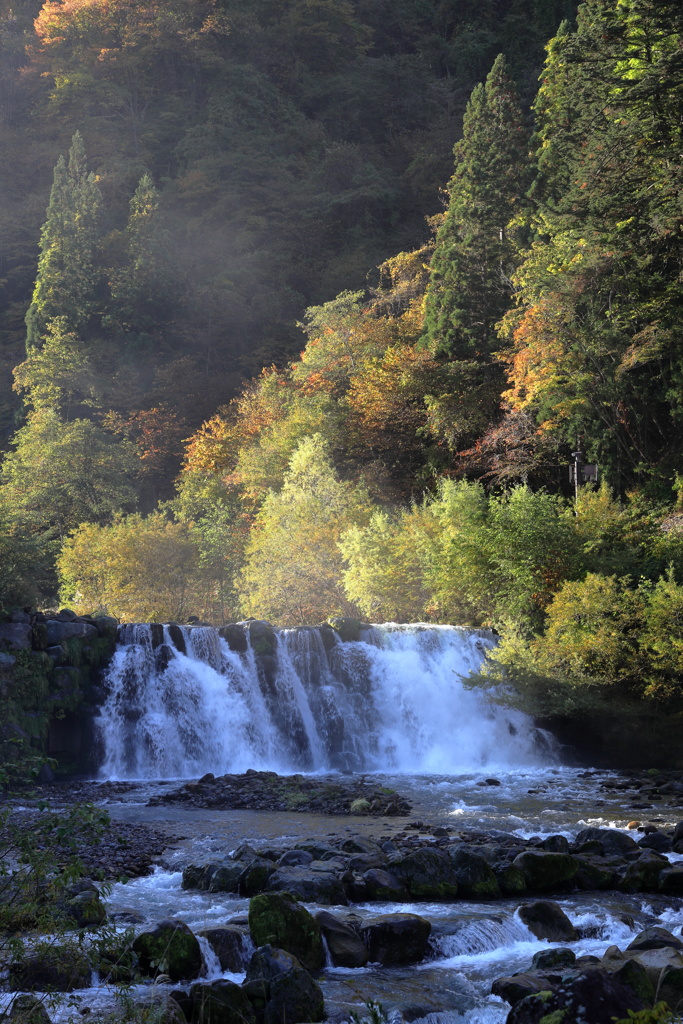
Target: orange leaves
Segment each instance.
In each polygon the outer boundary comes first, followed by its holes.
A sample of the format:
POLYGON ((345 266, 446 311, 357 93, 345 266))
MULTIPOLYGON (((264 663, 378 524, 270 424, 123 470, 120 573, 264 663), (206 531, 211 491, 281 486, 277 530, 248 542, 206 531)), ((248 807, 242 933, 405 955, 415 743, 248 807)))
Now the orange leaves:
POLYGON ((516 311, 506 317, 508 330, 516 321, 518 325, 512 332, 513 346, 509 352, 501 354, 500 358, 508 364, 508 377, 511 387, 501 396, 516 410, 521 410, 536 403, 547 389, 553 387, 566 370, 569 358, 566 341, 567 327, 567 314, 556 296, 551 295, 526 308, 521 315, 516 311))

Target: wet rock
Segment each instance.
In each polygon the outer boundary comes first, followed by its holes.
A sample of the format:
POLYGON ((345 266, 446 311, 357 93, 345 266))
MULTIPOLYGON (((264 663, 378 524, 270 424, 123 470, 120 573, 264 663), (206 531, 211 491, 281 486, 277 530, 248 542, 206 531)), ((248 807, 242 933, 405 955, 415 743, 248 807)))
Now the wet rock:
POLYGON ((526 997, 548 989, 549 985, 546 979, 530 973, 521 973, 511 976, 505 976, 497 979, 492 983, 491 993, 508 1002, 513 1006, 526 997))
POLYGON ((256 1012, 247 994, 241 986, 227 980, 219 980, 208 984, 199 984, 192 986, 190 993, 192 1004, 192 1024, 256 1024, 256 1012))
POLYGON ((550 971, 557 972, 559 969, 571 967, 576 963, 576 956, 573 950, 566 948, 555 948, 538 951, 532 958, 532 967, 539 972, 550 971))
POLYGON ((219 960, 222 970, 234 973, 240 973, 244 968, 244 932, 237 927, 224 926, 201 930, 197 935, 206 938, 219 960))
POLYGON ((637 845, 642 848, 652 850, 661 853, 666 853, 672 851, 673 847, 673 843, 671 838, 658 830, 645 835, 638 841, 637 845))
POLYGON ((391 862, 391 871, 406 887, 411 896, 417 898, 441 899, 455 897, 458 892, 458 883, 454 874, 451 860, 447 854, 439 849, 423 848, 391 862))
POLYGON ((500 889, 502 894, 507 895, 517 895, 526 891, 526 880, 522 871, 511 863, 494 864, 493 870, 500 889))
POLYGON ((366 890, 367 898, 380 901, 403 901, 407 896, 407 889, 392 872, 378 868, 373 868, 363 874, 363 880, 366 890))
POLYGON ((598 843, 604 855, 622 857, 630 853, 638 852, 638 845, 632 837, 616 829, 605 829, 594 827, 590 827, 580 831, 575 838, 575 846, 579 848, 590 841, 598 843))
POLYGON ((622 871, 621 876, 618 880, 617 887, 624 892, 639 892, 656 891, 659 887, 662 874, 668 867, 668 860, 653 851, 645 851, 636 859, 630 862, 622 871))
POLYGON ((251 899, 249 909, 249 929, 255 945, 260 946, 269 944, 295 955, 307 970, 320 970, 324 965, 325 959, 320 927, 311 914, 287 892, 259 894, 251 899))
POLYGON ((366 946, 358 933, 352 926, 326 911, 320 911, 314 916, 326 941, 334 966, 353 968, 363 967, 367 964, 369 956, 366 946))
POLYGON ((314 858, 312 853, 306 850, 298 849, 286 850, 280 857, 277 862, 279 866, 295 866, 293 865, 304 866, 310 864, 314 858))
POLYGON ((360 640, 361 624, 360 620, 347 617, 334 617, 327 620, 327 624, 335 630, 342 642, 354 642, 360 640))
POLYGON ((183 921, 174 918, 162 920, 153 928, 139 934, 132 943, 132 947, 138 958, 141 973, 154 977, 159 974, 166 974, 174 981, 199 977, 203 963, 199 942, 188 926, 183 921))
POLYGON ((274 630, 271 624, 266 621, 260 620, 250 620, 247 627, 252 650, 257 657, 262 657, 266 656, 275 657, 277 650, 277 638, 274 630))
POLYGON ((243 869, 239 879, 239 893, 246 897, 251 897, 265 890, 269 886, 270 881, 276 870, 274 864, 265 858, 257 857, 249 862, 243 869))
POLYGON ((107 915, 106 909, 101 900, 99 892, 94 886, 74 894, 65 901, 64 906, 65 913, 74 921, 79 928, 100 926, 106 919, 107 915))
POLYGON ((659 889, 662 893, 679 896, 683 895, 683 865, 677 865, 663 871, 659 877, 659 889))
POLYGON ((538 939, 545 939, 555 942, 577 941, 578 933, 567 916, 558 904, 552 901, 540 900, 532 903, 522 904, 519 908, 518 913, 521 920, 538 939))
POLYGON ((464 844, 450 849, 450 859, 460 896, 465 898, 480 899, 494 898, 501 895, 501 891, 497 877, 493 869, 481 854, 471 852, 464 844))
POLYGON ((415 914, 388 914, 366 919, 363 925, 361 931, 371 962, 378 962, 385 966, 414 964, 423 960, 427 953, 431 922, 415 914))
POLYGON ((291 1024, 295 1022, 303 1024, 322 1021, 325 1016, 324 998, 320 987, 307 971, 300 967, 294 967, 291 971, 277 975, 270 983, 270 997, 265 1007, 264 1024, 291 1024))
POLYGON ((615 864, 608 863, 603 856, 589 856, 575 855, 574 859, 577 864, 577 872, 573 880, 576 887, 585 890, 602 890, 612 888, 616 885, 620 877, 619 871, 622 867, 622 863, 619 859, 615 864))
POLYGON ((645 1007, 644 1002, 612 975, 599 969, 587 970, 577 978, 562 984, 553 991, 546 990, 530 995, 516 1002, 508 1016, 506 1024, 539 1024, 542 1019, 563 1024, 603 1024, 614 1019, 626 1019, 632 1009, 635 1013, 645 1007))
POLYGON ((569 843, 566 837, 562 835, 556 834, 545 838, 539 845, 539 848, 550 852, 569 853, 569 843))
POLYGON ((9 987, 11 991, 23 990, 68 992, 91 987, 91 966, 83 954, 76 951, 73 946, 60 945, 59 943, 43 944, 39 949, 25 955, 20 960, 9 964, 9 987))
POLYGON ((568 854, 532 850, 528 850, 518 855, 512 863, 523 873, 528 889, 533 890, 545 890, 561 888, 573 879, 579 867, 574 857, 568 854))
POLYGON ((247 635, 243 625, 239 624, 229 624, 218 629, 219 634, 228 644, 231 650, 237 653, 246 653, 248 646, 247 635))
POLYGON ((639 932, 627 947, 627 951, 638 950, 642 950, 657 949, 669 947, 680 951, 683 950, 683 941, 664 928, 659 926, 650 926, 639 932))
POLYGON ((16 1024, 50 1024, 50 1017, 42 1000, 37 996, 30 994, 20 994, 15 997, 4 1020, 16 1024))
POLYGON ((292 893, 305 902, 313 902, 322 905, 346 905, 348 900, 344 886, 340 878, 332 871, 315 870, 310 866, 293 866, 279 868, 272 873, 268 881, 267 888, 268 892, 288 892, 292 893))

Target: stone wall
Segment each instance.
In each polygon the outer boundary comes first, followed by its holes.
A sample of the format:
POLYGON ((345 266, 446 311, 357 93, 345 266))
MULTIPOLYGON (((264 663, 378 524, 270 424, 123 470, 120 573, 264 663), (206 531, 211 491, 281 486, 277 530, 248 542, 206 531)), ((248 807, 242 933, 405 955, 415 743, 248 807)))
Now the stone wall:
POLYGON ((66 609, 52 615, 20 609, 7 615, 0 622, 0 759, 12 759, 18 749, 54 757, 66 771, 83 771, 92 768, 92 758, 96 755, 93 724, 96 706, 101 703, 103 695, 101 683, 102 670, 109 662, 116 646, 117 620, 108 616, 78 616, 66 609))

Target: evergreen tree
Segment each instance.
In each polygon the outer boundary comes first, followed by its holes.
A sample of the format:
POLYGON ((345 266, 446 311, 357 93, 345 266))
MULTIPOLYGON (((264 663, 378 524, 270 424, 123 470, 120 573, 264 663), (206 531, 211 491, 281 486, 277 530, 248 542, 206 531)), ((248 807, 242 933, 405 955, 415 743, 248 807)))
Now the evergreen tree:
POLYGON ((150 175, 146 173, 142 177, 130 202, 130 210, 125 236, 125 265, 111 275, 110 283, 112 304, 111 311, 103 320, 103 325, 128 332, 148 331, 161 322, 167 322, 177 307, 180 297, 179 284, 170 264, 171 241, 161 222, 159 210, 159 194, 150 175))
POLYGON ((27 347, 29 354, 40 345, 48 322, 55 317, 63 317, 70 328, 76 330, 86 325, 95 309, 96 293, 101 274, 97 259, 100 236, 99 226, 101 202, 101 194, 94 174, 88 171, 83 139, 77 131, 73 136, 68 164, 61 155, 55 168, 46 221, 41 234, 37 277, 30 307, 26 315, 27 333, 27 347))
POLYGON ((511 276, 516 264, 516 246, 507 226, 520 209, 527 184, 528 162, 526 133, 514 87, 507 73, 504 55, 498 55, 484 85, 478 85, 473 91, 464 118, 462 139, 454 146, 455 170, 449 186, 450 202, 444 221, 438 233, 427 294, 425 341, 433 353, 459 357, 485 358, 491 350, 495 336, 494 326, 508 307, 512 290, 511 276))

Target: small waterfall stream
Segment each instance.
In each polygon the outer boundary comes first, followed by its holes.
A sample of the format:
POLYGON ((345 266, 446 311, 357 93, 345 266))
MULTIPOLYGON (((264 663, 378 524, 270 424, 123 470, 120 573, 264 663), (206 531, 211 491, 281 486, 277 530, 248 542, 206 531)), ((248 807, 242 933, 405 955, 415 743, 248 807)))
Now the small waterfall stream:
POLYGON ((104 754, 100 776, 118 779, 193 778, 210 771, 219 774, 255 768, 282 772, 343 770, 348 771, 455 772, 467 769, 547 763, 548 755, 529 717, 486 702, 481 693, 463 687, 463 679, 479 666, 492 639, 484 633, 445 626, 376 626, 362 630, 359 640, 343 642, 329 627, 274 630, 265 624, 247 623, 221 631, 208 627, 129 625, 121 627, 118 647, 107 674, 107 698, 98 721, 104 754))

